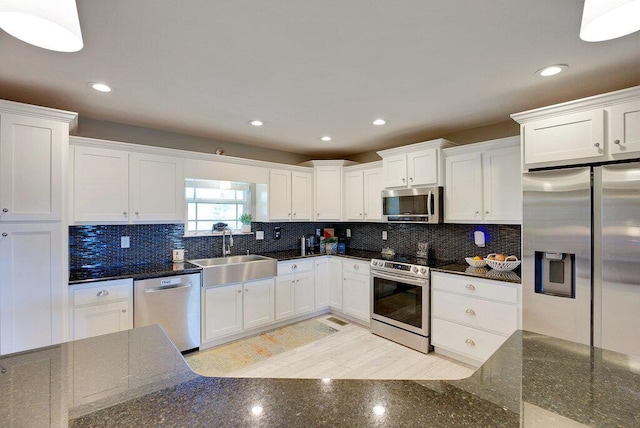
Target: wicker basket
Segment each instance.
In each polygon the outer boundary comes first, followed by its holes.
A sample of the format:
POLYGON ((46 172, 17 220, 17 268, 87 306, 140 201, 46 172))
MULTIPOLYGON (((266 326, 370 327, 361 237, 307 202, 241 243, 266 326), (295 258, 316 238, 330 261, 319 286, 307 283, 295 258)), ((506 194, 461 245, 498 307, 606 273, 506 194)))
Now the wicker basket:
POLYGON ((483 258, 483 260, 475 260, 471 257, 466 257, 465 259, 468 264, 472 267, 473 267, 477 268, 486 266, 487 263, 486 262, 483 258))
POLYGON ((504 272, 513 270, 520 265, 521 261, 517 260, 516 256, 507 256, 504 261, 498 261, 489 259, 485 259, 488 266, 495 270, 504 272))

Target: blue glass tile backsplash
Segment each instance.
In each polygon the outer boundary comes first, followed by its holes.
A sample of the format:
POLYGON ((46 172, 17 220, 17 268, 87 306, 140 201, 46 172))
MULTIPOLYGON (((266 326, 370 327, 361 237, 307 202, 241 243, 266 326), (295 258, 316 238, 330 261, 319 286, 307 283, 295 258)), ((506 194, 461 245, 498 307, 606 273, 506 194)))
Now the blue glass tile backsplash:
MULTIPOLYGON (((521 229, 519 225, 406 224, 382 223, 261 223, 253 222, 252 231, 261 230, 265 232, 265 240, 256 240, 254 234, 234 235, 233 254, 257 253, 297 249, 302 235, 313 234, 319 228, 332 227, 348 248, 376 251, 388 246, 392 248, 399 254, 415 254, 418 242, 428 242, 431 249, 430 256, 444 260, 454 260, 463 262, 464 257, 499 252, 520 257, 520 241, 521 229), (479 248, 473 242, 474 230, 484 230, 487 241, 485 248, 479 248), (273 240, 273 229, 281 227, 281 239, 273 240), (382 231, 387 231, 388 240, 382 241, 382 231), (351 229, 351 237, 346 239, 346 229, 351 229)), ((184 237, 184 224, 152 224, 148 225, 127 225, 69 226, 70 269, 89 267, 111 267, 141 264, 171 262, 171 249, 185 249, 186 260, 221 256, 222 238, 218 236, 184 237), (131 248, 121 248, 121 236, 129 236, 131 248)))

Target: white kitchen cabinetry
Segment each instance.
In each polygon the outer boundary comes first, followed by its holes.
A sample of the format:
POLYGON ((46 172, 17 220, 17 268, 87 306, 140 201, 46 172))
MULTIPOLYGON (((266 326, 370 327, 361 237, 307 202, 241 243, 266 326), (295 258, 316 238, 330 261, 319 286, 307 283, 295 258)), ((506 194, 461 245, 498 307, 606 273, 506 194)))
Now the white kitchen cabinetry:
POLYGON ((243 285, 244 290, 243 303, 243 327, 245 330, 273 323, 274 319, 274 278, 263 279, 246 282, 243 285))
POLYGON ((342 215, 342 166, 330 165, 324 165, 320 166, 316 166, 314 171, 316 220, 341 220, 342 215))
POLYGON ((383 183, 382 168, 378 166, 380 164, 375 162, 376 168, 371 168, 372 164, 365 164, 367 169, 360 169, 363 167, 353 167, 345 168, 344 177, 344 191, 345 220, 374 221, 380 221, 382 218, 382 201, 381 192, 383 189, 383 183))
POLYGON ((71 338, 75 340, 121 331, 133 328, 133 279, 119 279, 121 280, 104 281, 71 286, 72 326, 71 338))
MULTIPOLYGON (((73 149, 73 221, 81 223, 125 223, 170 222, 183 221, 184 201, 184 176, 182 159, 155 154, 131 152, 115 148, 77 145, 73 149)), ((74 142, 81 143, 87 139, 73 138, 74 142)))
POLYGON ((329 257, 329 305, 331 309, 342 310, 343 308, 343 286, 342 263, 341 259, 331 256, 333 257, 329 257))
POLYGON ((330 274, 329 257, 314 257, 314 270, 315 310, 319 310, 328 309, 330 302, 330 274))
POLYGON ((445 209, 445 221, 453 223, 520 223, 522 214, 520 153, 518 136, 498 140, 447 149, 444 150, 446 162, 445 209))
POLYGON ((275 308, 275 319, 280 320, 303 314, 312 312, 314 309, 314 268, 312 260, 293 260, 295 261, 278 262, 278 276, 276 277, 275 308))
POLYGON ((480 366, 519 327, 521 315, 520 285, 511 283, 437 272, 433 272, 431 277, 432 289, 432 319, 431 344, 440 352, 470 364, 480 366))
POLYGON ((59 222, 51 223, 0 223, 0 355, 46 346, 64 341, 67 336, 64 331, 66 284, 63 251, 67 248, 59 222))
POLYGON ((439 139, 376 152, 383 158, 383 184, 385 188, 422 186, 437 186, 442 184, 441 149, 454 144, 444 139, 439 139))
POLYGON ((515 114, 510 116, 521 125, 521 137, 524 150, 524 166, 526 170, 531 167, 543 167, 584 164, 623 159, 637 158, 640 154, 640 86, 515 114))
POLYGON ((282 170, 270 169, 269 196, 269 219, 274 220, 312 220, 312 172, 282 170))
POLYGON ((370 290, 369 263, 350 259, 342 259, 342 266, 343 281, 342 286, 342 311, 347 314, 363 322, 368 325, 370 322, 370 290))

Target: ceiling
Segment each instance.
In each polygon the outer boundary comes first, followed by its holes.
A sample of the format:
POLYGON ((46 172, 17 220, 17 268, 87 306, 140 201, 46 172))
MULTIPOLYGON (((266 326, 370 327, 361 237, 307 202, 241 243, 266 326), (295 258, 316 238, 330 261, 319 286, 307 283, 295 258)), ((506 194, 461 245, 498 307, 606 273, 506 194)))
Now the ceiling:
POLYGON ((77 0, 85 48, 75 53, 52 52, 28 45, 0 31, 0 98, 75 111, 83 118, 114 122, 321 157, 338 157, 430 139, 472 128, 510 120, 509 114, 640 84, 640 36, 639 32, 607 42, 588 43, 578 39, 583 0, 242 0, 115 0, 107 1, 77 0), (536 70, 556 62, 570 65, 565 73, 547 79, 533 75, 536 70), (103 81, 118 89, 110 94, 95 93, 85 83, 103 81), (267 124, 258 128, 247 124, 251 119, 261 119, 267 124), (376 118, 388 119, 387 125, 374 127, 371 123, 376 118), (319 141, 326 134, 334 138, 329 142, 319 141))

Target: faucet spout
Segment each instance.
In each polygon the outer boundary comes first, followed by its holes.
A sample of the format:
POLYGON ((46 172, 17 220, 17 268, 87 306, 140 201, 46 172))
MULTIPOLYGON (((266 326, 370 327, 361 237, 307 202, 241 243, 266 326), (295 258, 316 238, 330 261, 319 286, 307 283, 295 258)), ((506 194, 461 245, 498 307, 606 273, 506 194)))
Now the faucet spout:
POLYGON ((226 257, 227 255, 231 255, 231 248, 233 245, 233 241, 232 232, 231 230, 228 226, 223 229, 222 234, 223 240, 222 245, 222 249, 223 257, 226 257), (229 233, 229 243, 227 246, 226 241, 226 231, 230 232, 229 233))

